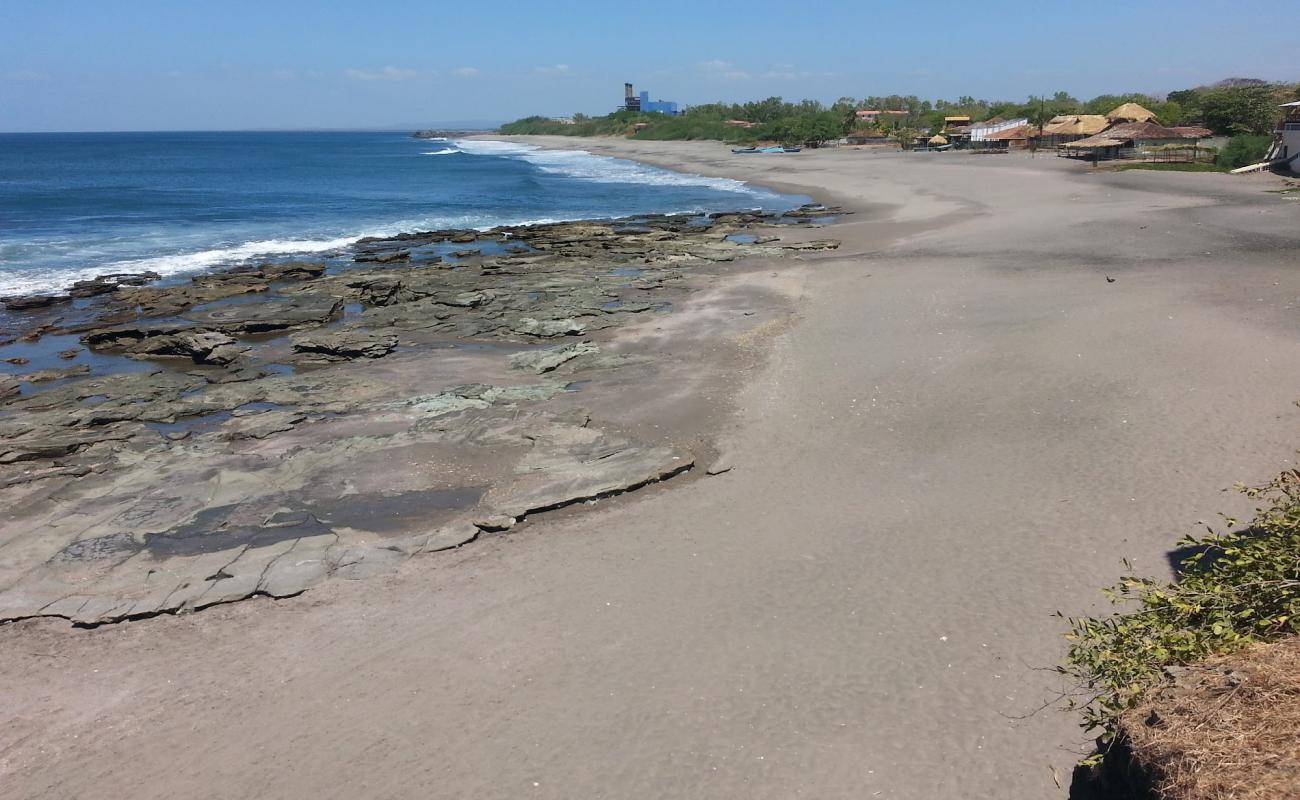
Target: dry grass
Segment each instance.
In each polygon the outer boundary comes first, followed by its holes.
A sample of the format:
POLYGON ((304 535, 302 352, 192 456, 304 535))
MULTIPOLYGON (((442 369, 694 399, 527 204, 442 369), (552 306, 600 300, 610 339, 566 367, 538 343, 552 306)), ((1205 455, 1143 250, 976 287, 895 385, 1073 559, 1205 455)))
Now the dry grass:
POLYGON ((1147 700, 1123 716, 1120 728, 1132 746, 1134 760, 1158 778, 1160 796, 1169 800, 1278 800, 1300 797, 1300 636, 1272 643, 1255 645, 1201 665, 1173 670, 1171 684, 1151 693, 1147 700))

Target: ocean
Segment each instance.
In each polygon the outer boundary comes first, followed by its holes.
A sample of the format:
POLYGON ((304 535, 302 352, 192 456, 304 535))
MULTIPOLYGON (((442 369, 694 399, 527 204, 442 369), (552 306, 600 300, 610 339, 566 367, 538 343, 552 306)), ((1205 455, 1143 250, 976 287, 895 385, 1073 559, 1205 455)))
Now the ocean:
POLYGON ((259 258, 329 253, 361 237, 440 228, 487 228, 498 225, 645 214, 760 209, 781 212, 808 200, 731 180, 679 173, 577 150, 549 151, 498 141, 420 140, 401 132, 188 132, 142 133, 0 134, 0 295, 58 292, 74 281, 112 272, 153 271, 167 278, 222 268, 259 258))

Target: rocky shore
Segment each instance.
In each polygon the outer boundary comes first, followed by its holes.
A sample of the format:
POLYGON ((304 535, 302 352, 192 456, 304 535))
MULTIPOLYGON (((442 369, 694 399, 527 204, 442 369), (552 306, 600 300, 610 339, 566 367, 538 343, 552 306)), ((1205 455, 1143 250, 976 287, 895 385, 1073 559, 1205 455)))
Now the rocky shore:
POLYGON ((79 283, 63 296, 5 298, 10 336, 0 348, 10 368, 0 375, 0 621, 51 615, 87 625, 202 608, 255 595, 292 596, 332 577, 358 579, 389 572, 411 556, 453 548, 510 528, 531 515, 624 492, 690 471, 701 455, 646 425, 599 417, 584 402, 606 386, 606 399, 661 390, 657 357, 619 333, 689 313, 693 295, 717 276, 839 246, 814 230, 840 212, 810 205, 784 215, 645 216, 629 219, 476 230, 442 230, 360 241, 330 261, 262 263, 159 286, 155 275, 111 275, 79 283))

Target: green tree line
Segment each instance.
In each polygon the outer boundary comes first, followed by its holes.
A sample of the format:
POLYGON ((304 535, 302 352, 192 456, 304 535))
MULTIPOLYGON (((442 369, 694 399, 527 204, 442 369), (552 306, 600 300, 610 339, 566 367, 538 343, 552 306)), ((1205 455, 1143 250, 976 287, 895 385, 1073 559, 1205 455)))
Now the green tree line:
POLYGON ((688 107, 680 116, 619 111, 598 118, 575 114, 571 124, 535 115, 501 126, 501 133, 585 136, 615 135, 654 140, 708 139, 736 143, 772 141, 813 146, 842 137, 855 130, 870 130, 884 136, 935 134, 943 129, 946 117, 969 116, 974 122, 991 118, 1027 118, 1036 125, 1063 114, 1105 114, 1124 103, 1133 102, 1152 110, 1161 125, 1200 124, 1221 135, 1268 135, 1282 114, 1279 104, 1300 98, 1300 84, 1276 84, 1246 79, 1236 79, 1209 86, 1171 92, 1164 99, 1140 93, 1100 95, 1085 101, 1064 92, 1027 98, 1024 102, 986 100, 965 96, 952 100, 926 100, 910 95, 871 96, 863 98, 844 97, 829 105, 816 100, 786 101, 779 96, 743 103, 716 102, 688 107), (876 123, 859 121, 854 112, 864 109, 902 111, 876 123))

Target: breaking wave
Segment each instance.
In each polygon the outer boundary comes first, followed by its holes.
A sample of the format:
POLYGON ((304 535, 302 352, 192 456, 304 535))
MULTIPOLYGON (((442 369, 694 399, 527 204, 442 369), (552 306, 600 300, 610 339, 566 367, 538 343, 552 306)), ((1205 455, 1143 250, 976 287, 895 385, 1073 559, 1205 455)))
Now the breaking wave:
POLYGON ((583 150, 544 150, 536 146, 491 140, 458 140, 453 143, 463 152, 472 155, 490 156, 518 159, 537 166, 541 171, 591 182, 667 186, 691 186, 747 195, 765 199, 774 199, 781 196, 765 189, 750 186, 743 181, 670 171, 619 158, 595 155, 583 150))

